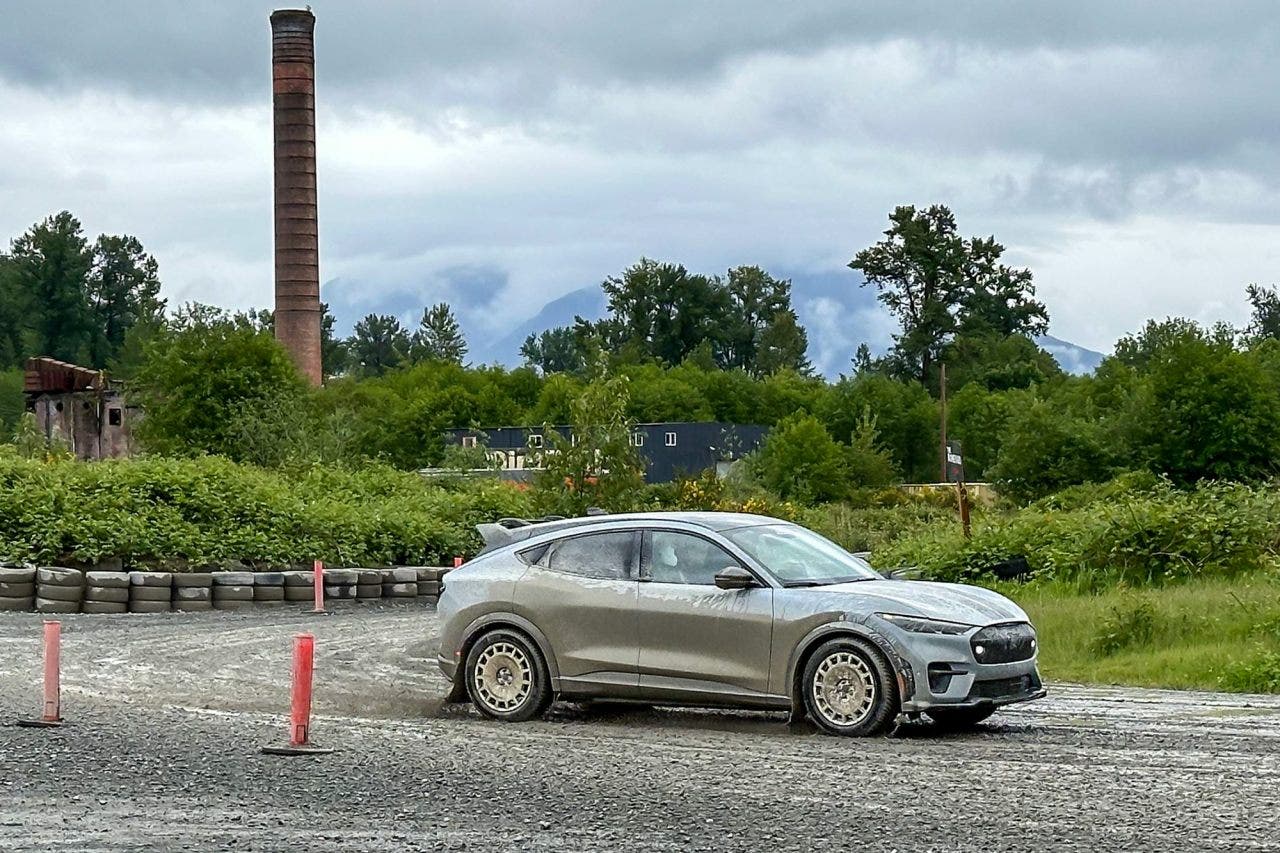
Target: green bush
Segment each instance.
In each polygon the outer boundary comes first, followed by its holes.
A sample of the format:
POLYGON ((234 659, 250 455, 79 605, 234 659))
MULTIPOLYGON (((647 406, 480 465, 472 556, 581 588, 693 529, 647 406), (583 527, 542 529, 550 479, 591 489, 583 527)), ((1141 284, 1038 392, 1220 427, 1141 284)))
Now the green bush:
POLYGON ((1259 650, 1254 656, 1232 663, 1219 677, 1219 686, 1227 691, 1253 693, 1280 693, 1280 652, 1259 650))
POLYGON ((1212 482, 1187 491, 1137 477, 1130 488, 1120 484, 1087 487, 1031 505, 1014 513, 986 515, 975 523, 972 539, 965 540, 956 527, 930 526, 895 542, 876 558, 883 565, 917 565, 930 577, 954 581, 981 578, 992 564, 1023 555, 1038 576, 1074 583, 1080 588, 1095 589, 1119 583, 1141 586, 1206 577, 1226 577, 1275 564, 1280 536, 1280 488, 1212 482))
POLYGON ((1144 598, 1138 598, 1117 605, 1111 608, 1092 644, 1093 653, 1104 656, 1112 655, 1126 648, 1149 645, 1156 633, 1157 615, 1154 607, 1150 601, 1144 598))
POLYGON ((323 559, 336 565, 429 564, 473 551, 480 544, 472 526, 497 516, 530 514, 528 495, 510 485, 491 481, 443 486, 379 465, 353 471, 328 466, 269 471, 216 458, 110 461, 88 464, 69 461, 40 462, 0 456, 0 557, 46 563, 120 557, 128 564, 142 566, 170 560, 194 565, 231 560, 277 566, 323 559))

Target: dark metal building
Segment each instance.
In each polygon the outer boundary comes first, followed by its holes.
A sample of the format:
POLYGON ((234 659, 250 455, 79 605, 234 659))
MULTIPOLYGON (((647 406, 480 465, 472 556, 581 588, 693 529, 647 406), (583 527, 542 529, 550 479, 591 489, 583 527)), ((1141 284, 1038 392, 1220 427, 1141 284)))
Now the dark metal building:
MULTIPOLYGON (((717 422, 641 423, 634 428, 631 439, 646 463, 645 481, 652 483, 669 482, 682 475, 697 475, 710 469, 721 473, 730 464, 758 447, 768 432, 768 427, 717 422)), ((449 443, 467 446, 483 443, 506 471, 535 470, 545 445, 544 428, 510 426, 476 430, 460 429, 450 431, 445 438, 449 443)), ((555 425, 554 430, 571 439, 572 427, 555 425)))

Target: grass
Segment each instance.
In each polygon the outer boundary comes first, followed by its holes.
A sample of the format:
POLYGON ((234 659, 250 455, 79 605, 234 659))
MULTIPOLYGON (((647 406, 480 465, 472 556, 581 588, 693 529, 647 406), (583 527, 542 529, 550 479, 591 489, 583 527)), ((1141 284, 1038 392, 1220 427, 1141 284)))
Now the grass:
POLYGON ((1226 690, 1241 692, 1280 692, 1280 579, 1261 572, 1233 579, 1199 580, 1177 585, 1138 589, 1116 588, 1097 594, 1083 593, 1066 585, 1034 582, 1026 585, 1002 584, 997 588, 1025 608, 1040 634, 1042 672, 1049 680, 1189 689, 1226 690))

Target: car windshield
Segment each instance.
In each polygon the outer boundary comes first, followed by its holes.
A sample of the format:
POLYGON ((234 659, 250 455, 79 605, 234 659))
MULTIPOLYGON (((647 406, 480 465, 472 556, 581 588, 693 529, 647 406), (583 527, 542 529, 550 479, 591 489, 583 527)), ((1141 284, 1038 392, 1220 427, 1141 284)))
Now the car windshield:
POLYGON ((724 530, 721 534, 752 556, 785 586, 813 586, 883 578, 869 564, 825 538, 800 526, 788 524, 770 524, 724 530))

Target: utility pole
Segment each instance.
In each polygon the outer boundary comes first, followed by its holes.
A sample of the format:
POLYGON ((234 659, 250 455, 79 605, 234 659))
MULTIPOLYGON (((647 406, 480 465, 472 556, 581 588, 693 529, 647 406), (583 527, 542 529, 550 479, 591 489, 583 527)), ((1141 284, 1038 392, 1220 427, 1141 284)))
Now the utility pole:
POLYGON ((947 471, 948 457, 947 440, 947 390, 946 367, 944 361, 940 366, 940 395, 941 417, 940 456, 940 483, 948 482, 947 471))
MULTIPOLYGON (((941 475, 940 482, 944 484, 949 481, 949 450, 947 436, 947 384, 945 363, 940 363, 940 439, 941 475)), ((971 535, 970 504, 963 476, 963 467, 956 483, 958 506, 964 536, 967 540, 971 535)))

